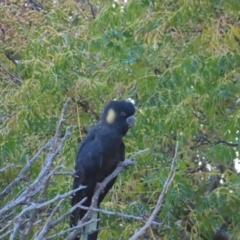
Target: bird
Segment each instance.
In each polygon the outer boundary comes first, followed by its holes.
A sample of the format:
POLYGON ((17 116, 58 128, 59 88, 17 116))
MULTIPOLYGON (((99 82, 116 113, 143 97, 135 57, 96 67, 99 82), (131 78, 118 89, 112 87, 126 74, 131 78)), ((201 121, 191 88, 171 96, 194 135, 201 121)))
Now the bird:
MULTIPOLYGON (((125 146, 122 138, 127 134, 128 130, 135 124, 136 119, 134 115, 135 113, 135 107, 132 102, 120 100, 112 100, 104 108, 99 121, 91 128, 79 147, 76 158, 75 165, 75 175, 73 183, 73 189, 77 189, 81 185, 86 187, 83 189, 79 190, 73 194, 71 203, 73 207, 82 200, 87 197, 86 201, 82 205, 89 207, 91 204, 95 188, 99 184, 116 169, 118 163, 124 161, 125 157, 125 146)), ((86 226, 83 230, 83 233, 75 239, 97 240, 98 232, 91 229, 97 230, 98 226, 98 223, 92 223, 93 227, 86 226)), ((78 208, 71 214, 70 227, 77 226, 79 220, 81 220, 88 211, 78 208)), ((100 207, 100 204, 108 192, 112 187, 116 181, 116 177, 110 181, 102 191, 98 198, 97 206, 100 207)), ((97 219, 99 218, 99 214, 95 214, 97 219)))
POLYGON ((229 233, 227 229, 228 228, 228 224, 226 223, 225 222, 222 226, 217 228, 217 230, 212 239, 215 240, 229 240, 231 239, 231 235, 229 233))

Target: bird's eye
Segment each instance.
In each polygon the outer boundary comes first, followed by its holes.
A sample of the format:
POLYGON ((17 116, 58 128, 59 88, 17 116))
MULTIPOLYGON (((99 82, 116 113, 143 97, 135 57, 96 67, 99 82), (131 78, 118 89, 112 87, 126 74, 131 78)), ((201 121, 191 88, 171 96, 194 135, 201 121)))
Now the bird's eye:
POLYGON ((126 113, 125 112, 121 112, 121 114, 122 116, 126 116, 126 113))

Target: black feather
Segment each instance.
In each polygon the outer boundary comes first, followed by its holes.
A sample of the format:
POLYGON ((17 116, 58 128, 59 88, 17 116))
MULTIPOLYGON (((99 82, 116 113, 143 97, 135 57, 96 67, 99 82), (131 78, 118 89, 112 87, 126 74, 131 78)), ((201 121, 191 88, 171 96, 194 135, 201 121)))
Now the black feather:
MULTIPOLYGON (((133 117, 136 109, 132 103, 124 101, 112 101, 105 107, 99 122, 91 129, 81 144, 77 153, 75 169, 76 172, 73 184, 73 189, 77 188, 81 185, 86 186, 86 188, 78 191, 72 197, 72 206, 74 206, 84 198, 87 197, 87 199, 82 205, 90 207, 96 184, 101 182, 114 171, 120 161, 123 161, 125 157, 125 146, 123 142, 123 138, 129 128, 135 121, 133 117)), ((83 218, 87 211, 78 208, 71 216, 71 221, 70 223, 71 227, 76 226, 79 220, 83 218)), ((112 187, 116 180, 116 178, 109 182, 104 190, 100 195, 98 201, 98 207, 108 192, 112 187)), ((88 235, 87 240, 96 240, 98 233, 96 230, 95 232, 88 235)), ((96 225, 97 230, 98 225, 96 225)))

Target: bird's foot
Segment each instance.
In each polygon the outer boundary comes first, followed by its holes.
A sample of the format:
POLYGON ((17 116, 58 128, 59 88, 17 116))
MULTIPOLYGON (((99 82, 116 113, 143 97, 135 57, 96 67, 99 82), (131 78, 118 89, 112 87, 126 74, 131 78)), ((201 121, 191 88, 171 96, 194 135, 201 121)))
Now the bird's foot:
POLYGON ((96 188, 100 188, 102 193, 103 191, 104 193, 104 188, 105 188, 103 184, 99 182, 97 182, 96 187, 96 188))
POLYGON ((118 166, 122 167, 126 169, 128 169, 130 167, 126 164, 127 163, 122 161, 118 163, 118 166))

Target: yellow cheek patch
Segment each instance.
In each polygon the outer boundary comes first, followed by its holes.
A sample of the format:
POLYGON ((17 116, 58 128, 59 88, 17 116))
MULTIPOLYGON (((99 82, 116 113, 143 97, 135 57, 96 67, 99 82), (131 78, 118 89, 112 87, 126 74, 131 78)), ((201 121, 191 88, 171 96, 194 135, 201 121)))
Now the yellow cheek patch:
POLYGON ((110 124, 114 122, 116 115, 114 110, 113 109, 109 109, 109 111, 108 111, 106 120, 108 124, 110 124))

